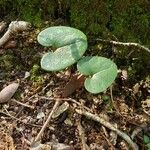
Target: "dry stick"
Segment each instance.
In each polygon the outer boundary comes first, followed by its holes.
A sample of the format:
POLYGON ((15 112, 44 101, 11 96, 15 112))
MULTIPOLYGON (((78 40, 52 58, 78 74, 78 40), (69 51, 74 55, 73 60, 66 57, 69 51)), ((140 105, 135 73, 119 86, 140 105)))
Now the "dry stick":
POLYGON ((17 118, 13 116, 8 112, 6 108, 4 108, 7 113, 6 113, 2 111, 0 111, 0 113, 5 114, 3 115, 9 116, 9 117, 18 121, 24 124, 25 124, 35 127, 41 128, 41 126, 39 125, 34 124, 26 123, 18 118, 17 118))
POLYGON ((27 107, 33 109, 34 109, 34 107, 23 103, 18 101, 14 99, 12 99, 10 100, 16 103, 25 107, 27 107))
POLYGON ((53 100, 57 101, 58 99, 62 101, 67 101, 72 102, 82 107, 86 110, 92 112, 91 109, 87 108, 89 107, 84 106, 80 103, 75 100, 76 99, 68 98, 62 98, 48 97, 40 96, 41 99, 49 100, 53 100))
POLYGON ((27 30, 31 27, 31 24, 27 22, 23 21, 12 21, 9 26, 8 30, 6 32, 0 39, 0 47, 4 45, 11 37, 12 39, 12 36, 19 32, 27 30))
POLYGON ((111 150, 115 150, 114 146, 112 144, 107 137, 103 134, 101 134, 105 140, 106 140, 108 144, 111 148, 111 150))
POLYGON ((87 148, 86 143, 86 141, 83 129, 81 125, 80 121, 78 121, 78 125, 77 126, 79 133, 79 135, 81 139, 82 143, 82 150, 87 150, 86 146, 87 148))
POLYGON ((118 109, 117 108, 114 102, 113 97, 112 88, 112 84, 110 87, 110 94, 111 102, 114 108, 118 114, 118 115, 122 116, 118 109))
POLYGON ((139 44, 140 43, 127 43, 114 41, 110 40, 96 39, 96 40, 101 42, 104 43, 108 43, 114 45, 119 45, 131 47, 134 46, 132 47, 136 47, 140 49, 144 50, 148 52, 150 52, 150 49, 144 46, 139 44))
POLYGON ((60 103, 60 100, 57 100, 54 105, 50 113, 49 114, 49 115, 46 121, 42 127, 40 131, 34 141, 35 142, 39 141, 44 131, 51 119, 53 114, 57 108, 60 103))
POLYGON ((133 150, 139 150, 139 149, 136 143, 134 143, 128 135, 116 128, 111 124, 102 118, 98 116, 93 114, 86 111, 81 111, 83 110, 76 109, 76 112, 79 114, 86 116, 88 118, 98 122, 108 128, 115 132, 120 136, 131 146, 133 150))

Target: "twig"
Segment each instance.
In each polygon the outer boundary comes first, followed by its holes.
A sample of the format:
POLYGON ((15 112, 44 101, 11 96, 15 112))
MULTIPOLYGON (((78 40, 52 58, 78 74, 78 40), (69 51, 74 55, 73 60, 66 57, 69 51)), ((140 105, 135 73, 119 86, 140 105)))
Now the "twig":
POLYGON ((57 100, 54 105, 50 113, 49 114, 49 115, 46 121, 42 127, 40 131, 36 137, 34 141, 35 142, 39 141, 44 131, 51 119, 53 114, 57 108, 60 103, 60 100, 57 100))
POLYGON ((114 146, 112 144, 106 136, 102 133, 101 135, 102 135, 105 140, 106 140, 108 144, 111 148, 111 150, 115 150, 114 146))
POLYGON ((136 135, 137 136, 139 133, 140 132, 148 127, 147 126, 146 124, 143 124, 139 126, 134 129, 131 135, 131 139, 134 139, 136 135))
POLYGON ((23 103, 18 101, 14 99, 12 99, 10 100, 16 103, 25 107, 27 107, 33 109, 34 109, 34 107, 23 103))
POLYGON ((80 119, 77 123, 77 127, 79 132, 79 135, 81 139, 82 143, 82 150, 87 150, 87 148, 85 136, 82 126, 80 122, 80 119))
POLYGON ((13 35, 19 32, 27 30, 30 28, 31 24, 27 22, 23 21, 12 21, 9 26, 7 31, 6 32, 0 39, 0 47, 1 47, 11 38, 12 38, 13 35))
POLYGON ((108 43, 114 45, 120 45, 124 46, 133 47, 140 48, 138 49, 144 50, 148 52, 150 52, 150 49, 144 46, 139 44, 140 43, 131 43, 133 42, 129 43, 131 42, 127 43, 121 42, 109 40, 97 39, 96 40, 101 42, 104 43, 108 43))
POLYGON ((136 143, 134 143, 128 135, 118 129, 108 122, 102 118, 98 116, 93 114, 86 111, 81 111, 83 110, 76 109, 76 112, 79 114, 86 116, 88 118, 98 122, 108 128, 115 132, 120 136, 131 146, 133 150, 138 150, 139 149, 136 143))
POLYGON ((57 101, 58 99, 62 101, 67 101, 72 102, 82 107, 86 110, 92 112, 92 110, 87 107, 82 105, 82 104, 78 102, 74 99, 70 98, 62 98, 48 97, 40 96, 41 99, 49 100, 53 100, 57 101))
POLYGON ((16 120, 24 124, 25 124, 35 127, 41 128, 41 126, 39 125, 34 124, 26 123, 20 119, 17 118, 13 116, 8 112, 6 108, 4 108, 6 112, 6 113, 2 111, 0 111, 0 113, 10 117, 11 118, 16 120))
POLYGON ((114 108, 118 114, 118 115, 122 116, 115 104, 113 99, 112 86, 110 86, 110 94, 111 102, 114 108))

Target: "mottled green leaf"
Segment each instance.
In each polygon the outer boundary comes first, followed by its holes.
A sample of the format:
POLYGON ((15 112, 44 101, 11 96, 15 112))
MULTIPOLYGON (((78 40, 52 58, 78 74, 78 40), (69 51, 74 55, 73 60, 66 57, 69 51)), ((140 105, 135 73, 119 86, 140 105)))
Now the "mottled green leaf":
POLYGON ((144 135, 144 143, 148 144, 149 142, 150 144, 150 136, 146 135, 144 135))
POLYGON ((56 50, 55 52, 51 52, 44 54, 41 60, 41 66, 44 70, 51 71, 56 71, 64 69, 69 66, 73 64, 82 57, 87 48, 87 40, 86 35, 79 30, 69 27, 61 26, 58 26, 54 27, 50 27, 46 29, 39 33, 38 38, 37 38, 39 43, 44 46, 51 46, 57 49, 56 50))
POLYGON ((82 73, 84 75, 89 75, 89 78, 86 79, 84 84, 86 89, 90 92, 95 94, 101 92, 105 91, 113 82, 115 79, 117 75, 117 66, 109 59, 102 57, 94 56, 96 57, 85 57, 78 62, 77 67, 80 73, 82 73))

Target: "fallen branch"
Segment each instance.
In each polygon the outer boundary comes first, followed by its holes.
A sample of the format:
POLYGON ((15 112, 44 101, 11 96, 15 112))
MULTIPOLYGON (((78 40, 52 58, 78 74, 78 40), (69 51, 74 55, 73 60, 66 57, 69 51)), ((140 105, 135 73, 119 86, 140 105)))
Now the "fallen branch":
POLYGON ((93 114, 86 111, 81 111, 83 110, 76 109, 76 112, 79 114, 86 116, 88 118, 98 122, 104 126, 110 129, 115 132, 121 137, 131 146, 133 150, 138 150, 139 149, 136 143, 134 143, 128 135, 118 129, 108 122, 102 118, 98 116, 93 114))
POLYGON ((106 44, 108 43, 114 45, 119 45, 131 47, 135 47, 139 49, 144 50, 150 53, 150 49, 144 46, 139 44, 140 43, 134 43, 130 42, 132 43, 127 43, 115 41, 109 40, 97 39, 95 40, 99 41, 103 43, 107 43, 106 44))
POLYGON ((9 25, 8 29, 4 35, 0 38, 0 47, 2 47, 8 40, 12 38, 12 35, 13 37, 16 33, 27 30, 31 27, 31 24, 27 22, 23 21, 12 21, 9 25))
POLYGON ((49 114, 49 115, 46 121, 42 127, 40 131, 34 141, 35 143, 40 140, 41 137, 44 131, 51 119, 53 114, 57 108, 60 103, 60 100, 57 100, 54 105, 50 113, 49 114))

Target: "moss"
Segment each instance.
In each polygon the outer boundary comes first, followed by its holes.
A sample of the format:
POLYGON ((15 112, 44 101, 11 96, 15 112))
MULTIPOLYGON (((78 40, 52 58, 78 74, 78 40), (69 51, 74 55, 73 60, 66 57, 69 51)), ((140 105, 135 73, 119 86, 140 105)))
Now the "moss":
POLYGON ((47 20, 63 18, 68 26, 68 24, 83 31, 88 35, 103 36, 104 32, 107 37, 110 31, 115 37, 121 41, 125 41, 138 42, 142 43, 146 45, 149 45, 150 38, 149 33, 150 35, 150 8, 149 1, 143 0, 131 0, 133 1, 127 0, 94 0, 96 1, 90 0, 61 0, 57 1, 53 0, 50 1, 46 0, 45 1, 35 0, 29 1, 31 0, 1 0, 0 4, 1 16, 3 19, 3 16, 10 13, 9 10, 15 13, 16 17, 17 18, 29 21, 30 22, 39 27, 43 24, 43 20, 47 20))
POLYGON ((150 33, 150 14, 148 4, 149 6, 148 1, 132 0, 134 1, 126 0, 117 0, 112 2, 110 8, 109 6, 109 10, 111 13, 112 19, 111 17, 110 24, 111 28, 110 29, 114 35, 118 37, 120 40, 134 42, 139 42, 147 44, 150 39, 150 37, 148 36, 150 33))
POLYGON ((30 79, 33 81, 32 84, 35 88, 36 87, 43 85, 44 81, 44 79, 42 75, 40 73, 40 66, 36 64, 34 65, 33 65, 32 69, 30 71, 31 74, 30 79))
POLYGON ((10 14, 9 10, 11 10, 11 14, 14 12, 17 20, 18 18, 23 20, 28 21, 37 27, 40 27, 44 21, 42 20, 47 18, 48 20, 53 17, 54 17, 55 12, 57 8, 55 7, 58 5, 55 1, 55 0, 50 1, 46 0, 45 1, 35 0, 12 0, 2 0, 0 3, 1 16, 3 19, 3 16, 8 15, 10 14))
POLYGON ((39 73, 40 66, 36 64, 34 65, 33 66, 30 72, 31 74, 31 79, 35 77, 35 76, 40 74, 39 73))
POLYGON ((79 1, 73 0, 72 3, 72 5, 70 7, 70 14, 71 26, 73 26, 80 29, 85 32, 89 34, 97 35, 102 33, 106 28, 104 28, 109 20, 109 12, 106 5, 105 1, 103 1, 99 2, 99 0, 95 0, 94 2, 91 0, 79 1))
POLYGON ((14 62, 15 59, 13 55, 7 54, 5 55, 3 55, 0 59, 1 64, 1 68, 2 68, 7 71, 9 71, 13 69, 15 64, 14 65, 15 60, 14 62))

